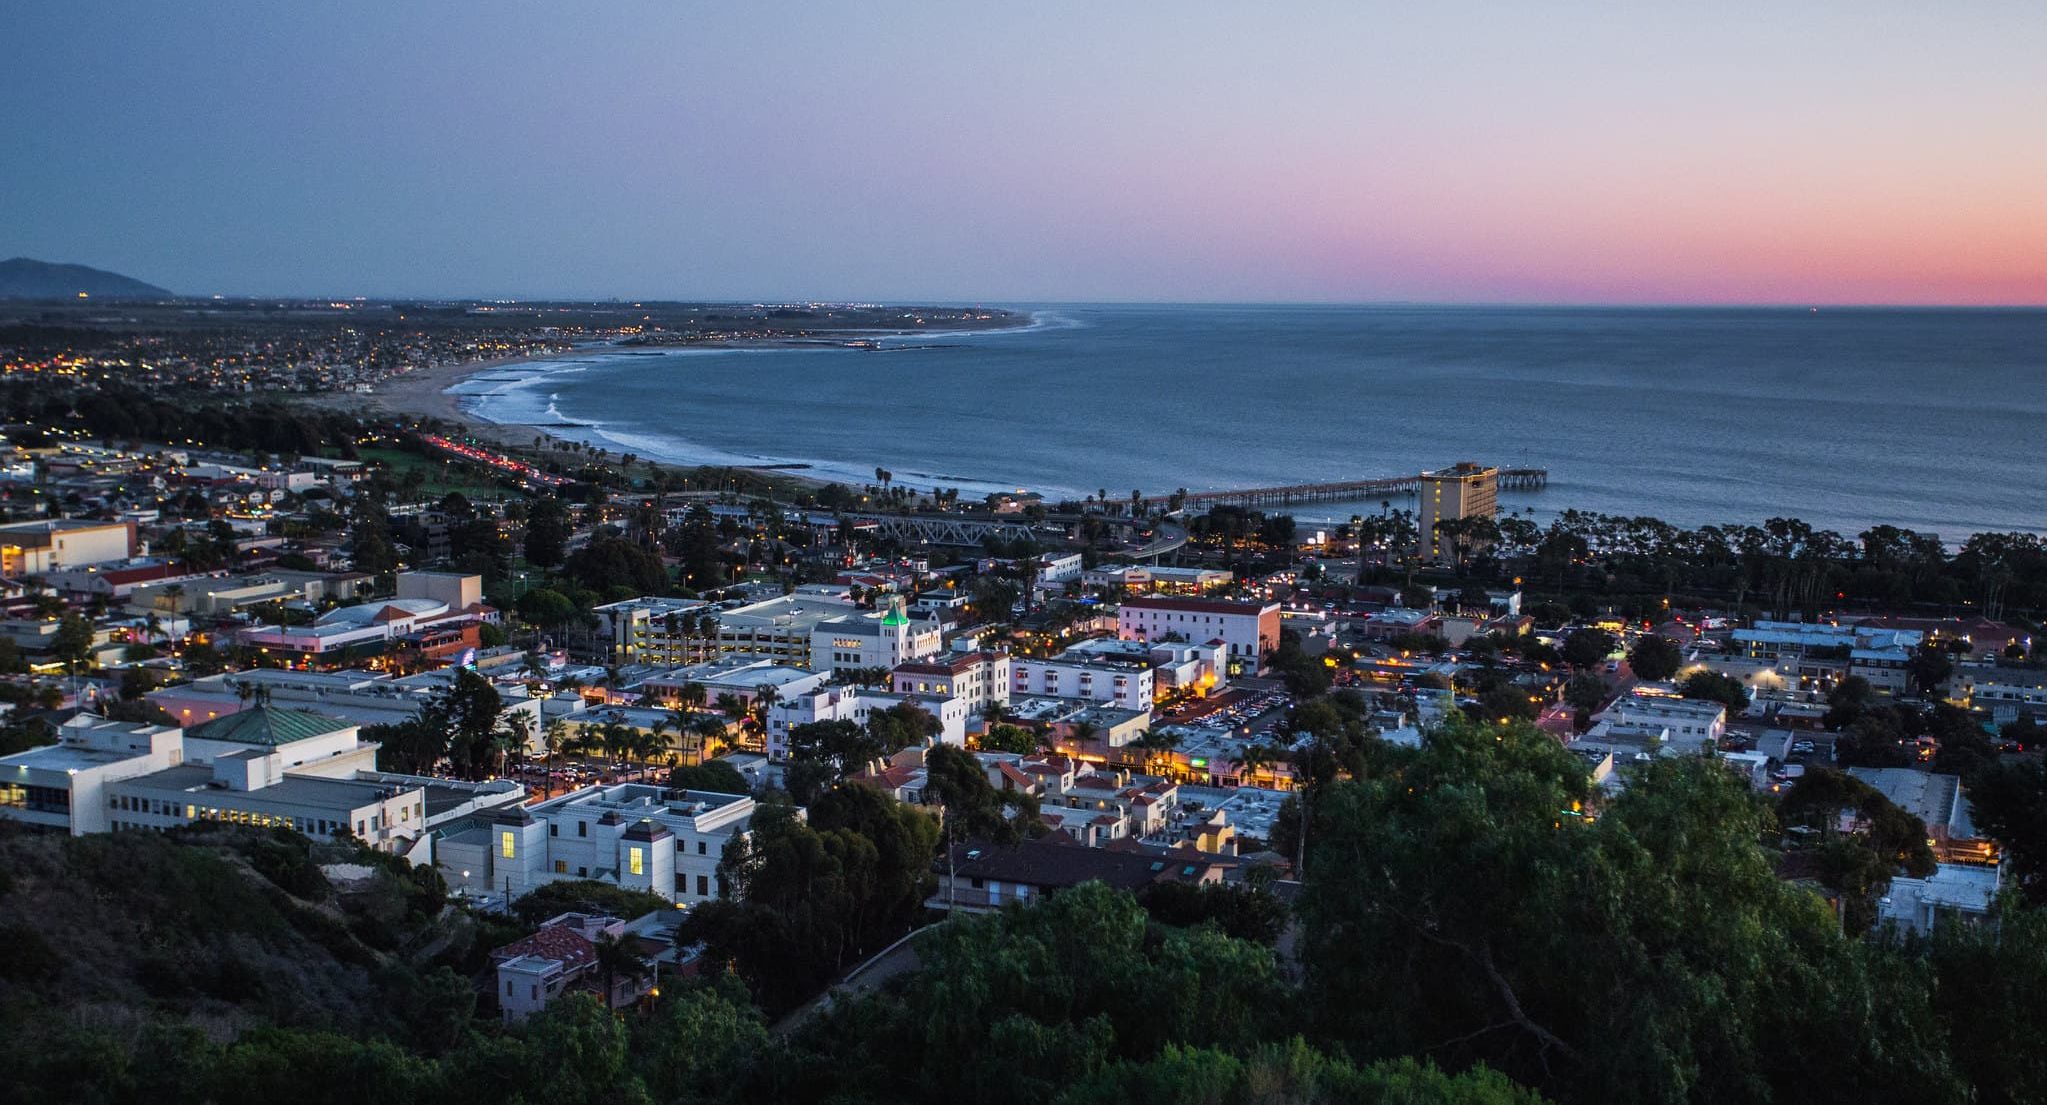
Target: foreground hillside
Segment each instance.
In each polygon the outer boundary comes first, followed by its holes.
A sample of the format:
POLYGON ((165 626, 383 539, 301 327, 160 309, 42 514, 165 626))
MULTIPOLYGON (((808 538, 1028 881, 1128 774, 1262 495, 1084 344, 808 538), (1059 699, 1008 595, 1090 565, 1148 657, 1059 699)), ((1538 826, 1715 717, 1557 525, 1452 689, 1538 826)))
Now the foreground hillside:
POLYGON ((490 934, 465 914, 446 909, 435 875, 423 878, 351 847, 314 844, 294 834, 220 827, 168 835, 125 833, 69 838, 14 831, 0 833, 0 1052, 18 1093, 47 1087, 53 1100, 78 1100, 76 1079, 88 1071, 115 1090, 168 1049, 191 1061, 205 1049, 275 1028, 449 1042, 475 1003, 469 981, 452 969, 476 964, 490 934), (330 880, 320 865, 331 864, 343 881, 330 880))
MULTIPOLYGON (((438 888, 344 848, 313 847, 291 836, 232 830, 162 836, 126 833, 82 839, 0 835, 0 934, 13 953, 0 959, 0 1052, 11 1102, 187 1103, 420 1101, 488 1103, 1036 1101, 1335 1101, 1413 1105, 1535 1105, 1541 1099, 1488 1070, 1451 1075, 1414 1059, 1359 1066, 1305 1044, 1267 1012, 1288 990, 1271 946, 1210 929, 1161 926, 1129 895, 1094 886, 997 917, 948 925, 924 941, 930 960, 887 993, 845 1005, 777 1038, 738 975, 720 972, 706 982, 668 981, 649 1008, 617 1016, 578 994, 509 1029, 479 1007, 468 974, 484 965, 477 951, 503 935, 443 904, 438 888), (338 886, 318 865, 340 860, 375 868, 338 886)), ((847 858, 818 853, 808 861, 826 878, 847 858)))
MULTIPOLYGON (((927 897, 934 816, 858 784, 830 787, 799 817, 764 818, 721 873, 748 897, 692 910, 685 934, 702 941, 702 980, 665 977, 649 1001, 617 1015, 574 993, 511 1028, 476 1003, 483 951, 511 935, 446 904, 437 881, 347 850, 248 832, 0 840, 0 1052, 10 1101, 188 1104, 252 1101, 625 1102, 1242 1105, 1254 1102, 1518 1105, 1607 1102, 1906 1105, 2047 1101, 2047 1034, 2037 996, 2047 984, 2047 918, 2024 883, 1981 924, 1951 919, 1923 938, 1877 926, 1857 935, 1820 893, 1776 876, 1777 818, 1837 809, 1847 792, 1777 805, 1711 759, 1673 756, 1642 765, 1619 795, 1595 796, 1581 760, 1531 725, 1446 721, 1419 749, 1387 745, 1318 701, 1296 719, 1329 767, 1307 790, 1305 881, 1288 924, 1245 907, 1256 886, 1195 888, 1159 901, 1091 883, 923 932, 911 963, 871 991, 843 994, 771 1032, 761 1008, 788 1009, 858 960, 832 949, 873 946, 858 924, 927 897)), ((1855 869, 1885 874, 1912 861, 1911 841, 1880 841, 1880 814, 1867 842, 1832 841, 1855 869)), ((943 772, 956 819, 998 829, 1003 815, 943 772)))

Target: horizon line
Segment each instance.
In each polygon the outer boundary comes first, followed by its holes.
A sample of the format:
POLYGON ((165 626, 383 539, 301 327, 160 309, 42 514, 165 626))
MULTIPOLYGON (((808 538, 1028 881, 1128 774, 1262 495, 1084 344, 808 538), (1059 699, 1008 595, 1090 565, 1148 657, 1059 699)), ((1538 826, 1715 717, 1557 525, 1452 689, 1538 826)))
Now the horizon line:
MULTIPOLYGON (((1346 308, 1666 310, 2047 310, 2047 300, 2023 302, 1760 300, 1668 301, 1650 300, 1437 299, 1268 299, 1078 298, 1046 299, 1019 297, 1005 299, 902 296, 889 297, 661 296, 483 295, 435 294, 223 293, 173 293, 166 301, 133 296, 98 297, 107 302, 194 302, 283 300, 380 303, 415 302, 501 304, 615 304, 773 306, 841 305, 1017 308, 1074 307, 1346 308)), ((4 300, 0 302, 72 302, 63 298, 4 300)))

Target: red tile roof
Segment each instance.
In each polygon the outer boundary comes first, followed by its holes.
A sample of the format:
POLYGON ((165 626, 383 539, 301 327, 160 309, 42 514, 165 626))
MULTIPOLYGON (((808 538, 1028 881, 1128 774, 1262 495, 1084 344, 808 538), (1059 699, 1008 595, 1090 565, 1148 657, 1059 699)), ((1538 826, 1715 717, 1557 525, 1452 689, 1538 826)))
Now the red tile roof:
POLYGON ((595 963, 595 946, 591 941, 572 929, 557 925, 540 929, 531 935, 498 948, 492 952, 493 959, 500 962, 527 955, 559 961, 570 971, 595 963))

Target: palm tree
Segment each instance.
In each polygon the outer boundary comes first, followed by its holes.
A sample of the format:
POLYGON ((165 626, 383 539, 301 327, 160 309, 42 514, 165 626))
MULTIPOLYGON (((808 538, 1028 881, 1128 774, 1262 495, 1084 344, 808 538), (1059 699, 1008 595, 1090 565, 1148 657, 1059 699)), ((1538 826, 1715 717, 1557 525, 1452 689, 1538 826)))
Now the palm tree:
POLYGON ((668 729, 672 730, 682 740, 685 751, 688 744, 688 738, 693 721, 693 716, 690 711, 681 708, 671 710, 666 720, 668 729))
POLYGON ((670 747, 665 733, 651 729, 635 730, 631 752, 638 758, 639 764, 638 778, 642 783, 647 780, 651 767, 662 753, 670 747))
POLYGON ((703 714, 697 716, 690 727, 695 738, 695 756, 694 763, 700 764, 715 752, 717 745, 713 743, 726 735, 728 725, 713 714, 703 714))
POLYGON ((764 734, 767 727, 768 710, 779 700, 779 689, 772 685, 762 685, 756 689, 752 705, 752 713, 756 724, 764 734))
POLYGON ((685 708, 692 711, 701 710, 708 700, 708 691, 701 683, 690 681, 682 685, 677 692, 677 700, 685 708))
POLYGON ((546 756, 547 776, 545 787, 545 796, 551 799, 556 765, 559 756, 570 744, 566 723, 558 717, 549 721, 543 730, 542 741, 546 756))
POLYGON ((1099 732, 1099 728, 1094 723, 1083 720, 1072 724, 1069 729, 1069 740, 1077 746, 1091 741, 1099 732))
POLYGON ((506 774, 511 757, 526 750, 529 733, 525 719, 507 719, 492 732, 489 746, 496 769, 495 774, 501 776, 506 774))
POLYGON ((1269 744, 1259 743, 1245 746, 1239 756, 1240 784, 1244 784, 1247 779, 1256 777, 1260 771, 1287 760, 1287 750, 1269 744))
POLYGON ((1156 769, 1159 761, 1162 757, 1170 764, 1170 754, 1180 743, 1180 738, 1177 734, 1164 730, 1150 730, 1140 736, 1132 745, 1146 751, 1144 766, 1146 774, 1161 775, 1165 773, 1156 769))
POLYGON ((599 725, 593 745, 607 760, 616 761, 620 750, 624 743, 624 727, 614 719, 599 725))
POLYGON ((651 725, 646 734, 647 740, 642 744, 643 758, 643 779, 646 760, 670 746, 666 735, 674 725, 673 714, 656 719, 651 725))

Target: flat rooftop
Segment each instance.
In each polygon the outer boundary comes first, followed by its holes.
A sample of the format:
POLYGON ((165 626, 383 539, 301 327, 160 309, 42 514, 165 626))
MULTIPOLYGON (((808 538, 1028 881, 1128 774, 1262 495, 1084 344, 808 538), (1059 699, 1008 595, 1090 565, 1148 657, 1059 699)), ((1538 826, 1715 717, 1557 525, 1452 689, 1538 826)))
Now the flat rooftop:
POLYGON ((134 758, 143 753, 97 749, 74 744, 61 743, 33 748, 0 758, 0 769, 23 767, 33 770, 65 772, 102 767, 134 758))
POLYGON ((661 813, 683 816, 692 816, 751 800, 750 796, 691 790, 677 791, 649 784, 627 783, 587 788, 529 807, 535 816, 560 812, 567 809, 609 811, 636 818, 661 813))
POLYGON ((335 810, 350 810, 375 803, 395 794, 418 788, 359 781, 287 774, 278 783, 252 790, 235 790, 213 786, 214 772, 208 764, 185 764, 123 781, 116 786, 143 788, 164 792, 234 796, 235 801, 309 806, 335 810))
POLYGON ((719 615, 720 630, 790 629, 811 627, 831 619, 872 613, 850 603, 821 597, 796 594, 769 599, 726 611, 719 615))

